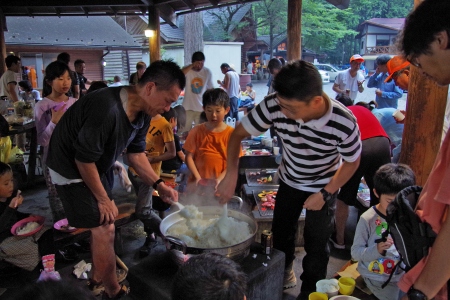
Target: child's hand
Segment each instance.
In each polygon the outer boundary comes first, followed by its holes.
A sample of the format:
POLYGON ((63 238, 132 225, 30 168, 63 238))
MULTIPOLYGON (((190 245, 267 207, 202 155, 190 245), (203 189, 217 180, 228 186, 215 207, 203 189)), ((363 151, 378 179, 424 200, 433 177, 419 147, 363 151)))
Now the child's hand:
POLYGON ((381 255, 385 255, 385 251, 389 249, 393 244, 393 242, 392 238, 389 237, 385 242, 379 242, 377 245, 377 249, 378 251, 381 255))
POLYGON ((52 109, 52 117, 51 121, 55 124, 57 124, 67 109, 66 106, 67 104, 63 102, 62 102, 53 108, 52 109))
POLYGON ((20 190, 18 190, 16 197, 13 198, 10 203, 9 207, 14 209, 21 205, 23 202, 23 197, 20 190))

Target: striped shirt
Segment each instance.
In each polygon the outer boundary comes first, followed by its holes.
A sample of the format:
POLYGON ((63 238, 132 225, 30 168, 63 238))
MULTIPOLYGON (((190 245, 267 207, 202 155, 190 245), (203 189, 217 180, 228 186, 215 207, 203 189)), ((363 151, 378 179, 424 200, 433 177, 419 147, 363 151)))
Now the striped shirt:
POLYGON ((290 119, 285 116, 276 102, 273 94, 266 97, 259 105, 243 118, 241 123, 247 132, 256 136, 264 132, 273 125, 275 130, 282 141, 283 147, 282 161, 278 170, 278 174, 281 180, 293 188, 309 192, 317 192, 322 188, 327 185, 342 163, 341 159, 350 162, 356 161, 361 154, 361 146, 360 133, 354 115, 348 109, 338 102, 325 97, 330 104, 327 113, 319 119, 304 123, 301 119, 297 120, 290 119))

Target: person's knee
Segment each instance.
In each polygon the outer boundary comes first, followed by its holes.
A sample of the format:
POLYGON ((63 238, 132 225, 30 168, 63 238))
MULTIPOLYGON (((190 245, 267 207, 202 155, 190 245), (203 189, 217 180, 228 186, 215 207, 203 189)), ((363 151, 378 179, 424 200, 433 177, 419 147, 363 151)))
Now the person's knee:
POLYGON ((94 245, 98 242, 108 242, 112 243, 114 241, 115 231, 115 226, 114 224, 110 224, 105 226, 106 225, 98 226, 100 227, 91 228, 91 232, 94 242, 93 246, 94 245))

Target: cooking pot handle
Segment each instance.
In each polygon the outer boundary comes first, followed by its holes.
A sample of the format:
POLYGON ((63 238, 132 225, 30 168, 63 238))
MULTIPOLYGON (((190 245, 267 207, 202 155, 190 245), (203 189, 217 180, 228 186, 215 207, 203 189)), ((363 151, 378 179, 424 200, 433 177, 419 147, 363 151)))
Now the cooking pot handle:
POLYGON ((166 236, 165 239, 165 245, 168 250, 172 250, 174 249, 179 251, 183 253, 184 254, 186 254, 187 250, 187 244, 183 241, 182 240, 175 237, 170 236, 166 236))
POLYGON ((243 205, 243 201, 241 197, 235 196, 234 196, 230 198, 230 201, 236 200, 234 201, 239 202, 239 209, 241 209, 243 205))

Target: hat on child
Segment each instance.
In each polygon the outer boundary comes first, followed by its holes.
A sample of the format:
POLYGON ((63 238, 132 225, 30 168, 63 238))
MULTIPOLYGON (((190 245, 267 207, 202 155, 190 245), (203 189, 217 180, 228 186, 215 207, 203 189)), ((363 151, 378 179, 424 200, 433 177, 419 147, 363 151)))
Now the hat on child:
POLYGON ((353 55, 350 59, 350 64, 352 61, 363 62, 364 62, 364 58, 360 55, 358 54, 353 55))

